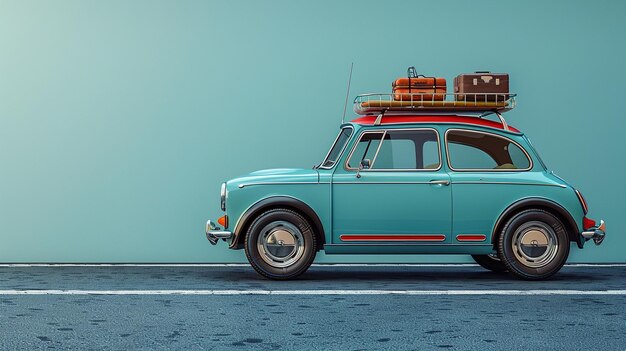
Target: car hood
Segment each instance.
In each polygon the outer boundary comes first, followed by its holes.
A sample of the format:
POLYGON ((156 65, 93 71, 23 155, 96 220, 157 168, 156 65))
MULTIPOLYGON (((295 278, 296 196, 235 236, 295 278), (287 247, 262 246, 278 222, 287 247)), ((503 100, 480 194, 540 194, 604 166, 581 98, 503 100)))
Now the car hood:
POLYGON ((279 169, 269 169, 256 171, 230 180, 227 183, 229 187, 236 187, 251 183, 272 183, 283 182, 287 183, 292 182, 319 182, 319 174, 317 170, 309 169, 281 168, 279 169))

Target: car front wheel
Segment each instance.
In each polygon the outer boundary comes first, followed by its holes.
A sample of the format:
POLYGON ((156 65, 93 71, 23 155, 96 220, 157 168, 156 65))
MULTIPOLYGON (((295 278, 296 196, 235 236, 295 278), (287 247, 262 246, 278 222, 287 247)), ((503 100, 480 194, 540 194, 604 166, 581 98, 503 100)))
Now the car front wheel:
POLYGON ((521 212, 512 217, 505 225, 499 237, 498 244, 498 255, 510 273, 518 277, 529 280, 538 280, 547 278, 559 271, 566 261, 569 253, 569 239, 562 223, 557 217, 550 213, 539 209, 530 209, 521 212))
POLYGON ((294 278, 305 272, 313 262, 316 254, 316 240, 310 223, 298 213, 288 209, 279 209, 267 210, 257 217, 250 226, 247 232, 245 242, 245 250, 247 258, 254 269, 260 274, 271 279, 284 280, 294 278))

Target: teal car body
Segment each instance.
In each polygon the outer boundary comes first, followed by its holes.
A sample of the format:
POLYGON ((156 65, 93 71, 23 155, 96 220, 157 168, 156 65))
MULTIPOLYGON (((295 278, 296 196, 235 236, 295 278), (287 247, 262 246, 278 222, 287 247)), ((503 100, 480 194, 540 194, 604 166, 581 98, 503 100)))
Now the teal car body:
POLYGON ((305 272, 314 260, 317 251, 323 250, 328 254, 469 254, 480 266, 495 272, 508 272, 518 278, 533 280, 546 279, 559 271, 568 258, 571 242, 582 248, 589 239, 599 246, 605 238, 605 223, 586 218, 588 206, 580 192, 548 169, 524 134, 506 123, 498 112, 499 122, 468 115, 382 114, 366 115, 344 124, 323 162, 312 169, 273 169, 254 172, 222 183, 221 208, 227 213, 217 220, 223 229, 208 220, 206 227, 206 238, 214 245, 221 239, 228 242, 231 249, 244 249, 249 262, 258 273, 270 279, 291 279, 305 272))
MULTIPOLYGON (((324 162, 313 169, 274 169, 258 171, 227 181, 222 192, 222 201, 227 219, 219 221, 224 228, 220 228, 211 222, 207 223, 207 237, 213 243, 223 238, 231 249, 244 249, 245 235, 255 217, 271 208, 286 208, 298 212, 310 222, 317 239, 316 251, 323 250, 328 254, 457 254, 490 255, 496 251, 497 238, 508 218, 527 208, 539 208, 554 214, 564 226, 570 241, 582 248, 587 240, 595 237, 584 230, 598 230, 595 222, 586 218, 586 204, 578 191, 547 168, 525 135, 516 129, 497 122, 473 117, 453 116, 386 118, 377 124, 372 116, 365 116, 341 125, 340 132, 324 162), (424 135, 425 140, 418 151, 429 149, 432 164, 427 166, 425 156, 421 160, 421 167, 402 169, 369 169, 350 160, 352 153, 374 154, 373 148, 361 151, 367 138, 379 143, 373 162, 378 162, 387 136, 403 134, 424 135), (495 145, 501 141, 505 147, 494 147, 494 159, 503 149, 508 153, 515 153, 521 167, 505 164, 492 168, 474 169, 457 166, 466 161, 455 159, 454 149, 474 137, 486 137, 495 145)), ((397 164, 404 162, 394 155, 391 161, 397 164)))

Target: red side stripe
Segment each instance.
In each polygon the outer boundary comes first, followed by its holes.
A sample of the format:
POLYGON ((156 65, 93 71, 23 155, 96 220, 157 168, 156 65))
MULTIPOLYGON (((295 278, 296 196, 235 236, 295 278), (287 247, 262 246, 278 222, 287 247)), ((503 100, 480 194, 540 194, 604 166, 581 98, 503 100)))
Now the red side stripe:
POLYGON ((340 236, 341 241, 445 241, 445 235, 441 234, 410 235, 362 235, 358 234, 352 235, 347 235, 345 234, 340 236))
POLYGON ((469 241, 485 241, 486 239, 486 235, 478 234, 460 234, 462 235, 457 235, 457 241, 464 241, 462 242, 469 241))

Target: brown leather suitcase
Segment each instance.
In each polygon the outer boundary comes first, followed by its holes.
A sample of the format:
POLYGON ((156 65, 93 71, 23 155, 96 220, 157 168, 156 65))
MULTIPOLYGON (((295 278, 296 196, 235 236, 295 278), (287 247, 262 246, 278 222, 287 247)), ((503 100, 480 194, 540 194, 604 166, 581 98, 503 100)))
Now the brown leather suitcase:
POLYGON ((506 101, 509 97, 509 75, 505 73, 491 73, 487 71, 479 71, 474 73, 457 75, 454 80, 454 93, 457 101, 506 101))
POLYGON ((427 77, 417 74, 414 67, 409 67, 407 74, 408 77, 399 78, 392 82, 393 96, 394 100, 399 101, 422 101, 431 100, 440 101, 445 99, 446 89, 446 82, 445 78, 427 77))

